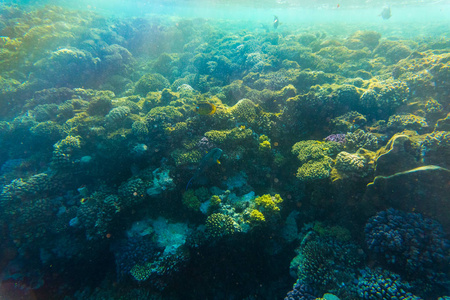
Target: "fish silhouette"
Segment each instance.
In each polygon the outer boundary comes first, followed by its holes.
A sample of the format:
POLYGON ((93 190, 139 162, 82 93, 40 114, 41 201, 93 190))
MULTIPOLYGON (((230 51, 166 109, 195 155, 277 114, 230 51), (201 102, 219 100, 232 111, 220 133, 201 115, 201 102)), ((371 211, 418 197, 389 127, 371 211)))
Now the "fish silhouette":
POLYGON ((207 170, 211 166, 216 164, 220 164, 219 158, 220 158, 223 151, 219 148, 214 148, 205 155, 201 160, 194 175, 188 182, 186 187, 186 191, 188 189, 192 181, 207 170))

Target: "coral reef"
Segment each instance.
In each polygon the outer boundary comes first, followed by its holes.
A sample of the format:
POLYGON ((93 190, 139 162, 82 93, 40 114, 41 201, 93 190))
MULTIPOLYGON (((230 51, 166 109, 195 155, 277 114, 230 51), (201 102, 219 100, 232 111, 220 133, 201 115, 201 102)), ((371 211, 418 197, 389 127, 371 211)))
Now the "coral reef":
POLYGON ((357 276, 356 273, 357 266, 361 264, 362 256, 358 253, 357 246, 348 242, 340 241, 331 237, 321 237, 314 231, 310 231, 304 239, 304 241, 297 250, 298 254, 291 263, 291 268, 296 269, 299 280, 311 286, 317 291, 324 293, 328 291, 336 291, 337 295, 344 293, 338 289, 339 287, 351 284, 357 276))
POLYGON ((318 298, 314 295, 313 289, 308 286, 308 285, 304 283, 300 280, 298 280, 293 287, 293 290, 289 292, 288 293, 284 299, 287 300, 313 300, 318 298))
POLYGON ((435 284, 446 281, 444 273, 448 272, 448 267, 450 260, 450 242, 446 239, 445 234, 440 224, 432 219, 424 218, 422 215, 414 213, 406 213, 392 209, 380 212, 369 220, 365 227, 367 248, 377 254, 379 261, 383 261, 411 277, 418 276, 424 276, 435 284))
POLYGON ((219 238, 234 234, 235 233, 240 231, 240 227, 230 216, 219 213, 215 213, 207 217, 206 224, 206 232, 210 237, 215 238, 219 238))
POLYGON ((328 156, 336 148, 339 143, 335 142, 323 142, 310 140, 308 141, 302 141, 295 144, 292 148, 292 153, 297 156, 297 157, 302 164, 297 171, 297 178, 303 181, 312 181, 329 178, 331 170, 331 166, 332 159, 328 156))
POLYGON ((409 292, 411 288, 409 284, 401 280, 400 276, 385 270, 377 269, 373 270, 369 269, 365 269, 362 276, 358 279, 358 294, 363 299, 405 299, 418 300, 422 298, 416 296, 409 292))
MULTIPOLYGON (((285 299, 446 299, 449 291, 449 248, 450 138, 450 70, 450 43, 443 24, 423 23, 420 17, 406 26, 396 20, 370 24, 342 23, 313 22, 306 27, 280 14, 272 26, 256 19, 200 17, 187 18, 177 14, 178 3, 162 6, 147 2, 138 17, 120 5, 107 8, 91 5, 76 10, 57 6, 39 6, 37 1, 0 4, 0 264, 3 276, 0 294, 8 298, 59 299, 281 299, 292 286, 286 267, 291 259, 291 272, 297 282, 285 299), (215 108, 206 114, 197 108, 203 105, 215 108)), ((350 11, 324 5, 320 14, 336 13, 342 16, 350 11)), ((393 20, 402 15, 393 9, 393 20)))

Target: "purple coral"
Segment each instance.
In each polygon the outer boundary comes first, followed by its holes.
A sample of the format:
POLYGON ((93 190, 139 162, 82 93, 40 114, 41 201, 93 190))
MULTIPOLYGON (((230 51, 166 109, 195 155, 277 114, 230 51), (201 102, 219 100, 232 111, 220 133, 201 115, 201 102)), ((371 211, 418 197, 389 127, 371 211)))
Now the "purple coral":
POLYGON ((346 134, 331 134, 325 138, 325 141, 341 143, 344 143, 345 141, 346 134))
POLYGON ((418 274, 426 275, 430 279, 435 277, 441 272, 448 271, 450 264, 450 244, 446 237, 441 225, 436 221, 428 218, 424 218, 421 214, 415 213, 408 213, 393 209, 380 212, 370 219, 365 228, 367 247, 373 252, 379 255, 381 260, 390 265, 406 271, 409 275, 418 274))
POLYGON ((200 151, 205 152, 206 152, 216 147, 215 146, 215 145, 211 142, 205 137, 204 137, 197 143, 197 147, 198 147, 200 151))
POLYGON ((317 297, 313 295, 313 291, 311 287, 300 280, 297 280, 296 284, 294 286, 292 291, 288 292, 288 293, 284 299, 285 300, 313 300, 317 298, 317 297))

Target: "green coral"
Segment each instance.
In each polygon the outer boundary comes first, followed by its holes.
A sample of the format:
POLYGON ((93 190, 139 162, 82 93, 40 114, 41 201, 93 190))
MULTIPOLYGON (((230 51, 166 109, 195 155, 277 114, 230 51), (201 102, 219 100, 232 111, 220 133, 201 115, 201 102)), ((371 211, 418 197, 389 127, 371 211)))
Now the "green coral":
POLYGON ((219 213, 215 213, 207 217, 205 225, 206 225, 206 233, 211 237, 215 238, 219 238, 232 235, 235 233, 240 231, 240 226, 234 221, 232 217, 219 213))
POLYGON ((378 149, 378 138, 373 134, 369 132, 367 133, 360 129, 356 130, 356 131, 346 135, 345 138, 345 148, 350 151, 355 151, 361 148, 367 149, 370 150, 374 150, 374 151, 378 149))
POLYGON ((428 125, 424 117, 418 116, 411 114, 404 114, 402 115, 394 115, 390 116, 387 124, 387 128, 390 130, 398 132, 406 129, 407 130, 412 130, 419 131, 427 128, 429 126, 428 125))
POLYGON ((346 242, 351 240, 351 234, 349 230, 344 227, 336 225, 337 226, 327 226, 325 225, 321 222, 315 222, 314 225, 313 229, 319 236, 329 238, 334 238, 342 242, 346 242))
POLYGON ((202 155, 200 151, 195 149, 193 150, 185 151, 187 150, 177 149, 171 153, 172 158, 175 160, 175 164, 178 166, 188 164, 193 164, 197 163, 202 159, 202 155))
POLYGON ((187 133, 189 129, 188 123, 184 122, 179 122, 172 126, 172 125, 165 127, 165 133, 169 136, 174 139, 178 139, 180 140, 185 138, 187 133))
POLYGON ((176 107, 170 106, 162 106, 158 107, 152 108, 146 116, 146 118, 149 122, 164 123, 174 123, 178 121, 180 121, 183 116, 183 114, 176 107))
POLYGON ((426 135, 421 145, 421 152, 423 157, 423 161, 427 164, 439 165, 446 168, 450 168, 450 131, 436 131, 426 135))
POLYGON ((232 107, 231 106, 230 112, 231 116, 237 121, 242 123, 249 124, 255 123, 256 119, 257 121, 258 113, 257 107, 251 100, 247 99, 242 99, 232 107))
POLYGON ((362 49, 360 50, 351 50, 344 46, 329 46, 331 47, 326 47, 315 53, 320 56, 328 59, 332 59, 333 61, 342 63, 346 62, 350 60, 352 61, 356 61, 360 59, 366 58, 370 56, 370 51, 362 49))
POLYGON ((227 136, 227 138, 229 142, 234 144, 238 143, 242 143, 248 141, 252 139, 253 132, 251 129, 243 127, 236 127, 231 130, 227 136))
POLYGON ((218 144, 218 145, 222 144, 226 141, 227 137, 227 135, 231 132, 228 130, 221 130, 223 131, 216 130, 213 130, 209 131, 204 134, 207 139, 213 143, 218 144))
POLYGON ((328 156, 318 160, 312 160, 305 163, 297 170, 296 176, 299 180, 304 181, 311 181, 329 178, 331 170, 331 164, 332 160, 328 156))
POLYGON ((152 270, 151 263, 146 263, 148 264, 142 265, 138 264, 134 265, 132 269, 131 268, 130 273, 134 279, 140 282, 147 280, 151 275, 152 274, 152 270))
POLYGON ((215 206, 219 206, 221 204, 221 200, 219 196, 215 195, 213 195, 212 197, 211 195, 210 201, 210 205, 215 206))
POLYGON ((380 33, 373 31, 357 31, 351 35, 347 40, 347 43, 352 45, 353 47, 352 48, 368 47, 371 50, 375 49, 378 46, 381 35, 380 33))
POLYGON ((356 154, 351 154, 347 152, 343 151, 337 155, 336 160, 335 166, 339 171, 348 172, 357 172, 362 169, 363 169, 365 165, 365 161, 364 157, 361 157, 356 154))
POLYGON ((62 137, 64 132, 61 126, 55 122, 51 121, 47 121, 45 122, 41 122, 37 124, 37 125, 30 128, 30 132, 35 136, 42 139, 47 140, 53 141, 53 142, 58 140, 62 137))
POLYGON ((106 115, 105 119, 107 123, 111 125, 115 124, 119 124, 129 116, 131 112, 130 108, 127 106, 121 106, 111 109, 110 112, 106 115))
POLYGON ((148 126, 146 120, 142 120, 140 119, 133 122, 132 127, 132 133, 137 136, 139 137, 143 137, 147 135, 148 135, 149 131, 148 126))
POLYGON ((187 207, 189 209, 194 211, 198 211, 200 208, 201 203, 197 196, 195 194, 194 190, 189 190, 185 192, 184 192, 182 197, 182 201, 183 205, 187 207))
POLYGON ((195 189, 195 196, 197 196, 200 201, 203 202, 208 201, 206 200, 210 199, 210 194, 207 188, 205 187, 199 187, 201 188, 195 189))
POLYGON ((361 106, 367 109, 367 113, 371 113, 372 114, 376 112, 380 109, 382 109, 384 113, 388 113, 394 110, 402 104, 405 103, 408 98, 409 94, 409 89, 408 85, 404 82, 400 81, 390 80, 380 81, 375 79, 371 79, 367 88, 362 94, 359 101, 361 106))
POLYGON ((231 130, 221 130, 223 131, 213 130, 209 131, 204 134, 206 138, 213 143, 218 145, 231 143, 230 144, 234 145, 249 141, 252 139, 253 131, 250 129, 243 127, 238 127, 231 130))
POLYGON ((332 145, 332 143, 313 140, 307 140, 305 141, 300 141, 293 145, 292 149, 292 153, 297 156, 297 157, 302 164, 310 160, 316 160, 324 158, 326 156, 329 149, 332 145))
POLYGON ((361 255, 358 251, 358 247, 352 243, 340 241, 329 237, 322 237, 313 232, 309 232, 307 240, 298 248, 299 254, 295 263, 291 263, 291 267, 297 268, 298 278, 318 290, 322 292, 338 288, 341 283, 348 283, 354 280, 357 275, 355 272, 357 266, 360 265, 362 259, 361 255), (340 270, 338 273, 336 270, 340 270))
POLYGON ((330 176, 332 159, 328 155, 334 153, 339 147, 338 143, 330 142, 324 142, 312 140, 297 142, 292 148, 292 153, 296 155, 302 165, 298 168, 296 176, 302 181, 311 181, 328 178, 330 176))
POLYGON ((72 156, 75 151, 81 148, 80 137, 76 136, 67 136, 66 138, 61 140, 54 145, 54 149, 52 159, 52 164, 55 168, 60 169, 67 167, 73 164, 73 160, 72 156))
POLYGON ((150 92, 160 91, 169 86, 169 81, 163 76, 159 74, 155 73, 156 74, 146 74, 141 77, 138 81, 135 86, 135 93, 136 93, 142 96, 145 96, 150 92))
POLYGON ((259 151, 262 153, 266 153, 270 152, 271 148, 271 144, 268 137, 265 135, 261 135, 259 138, 259 151))

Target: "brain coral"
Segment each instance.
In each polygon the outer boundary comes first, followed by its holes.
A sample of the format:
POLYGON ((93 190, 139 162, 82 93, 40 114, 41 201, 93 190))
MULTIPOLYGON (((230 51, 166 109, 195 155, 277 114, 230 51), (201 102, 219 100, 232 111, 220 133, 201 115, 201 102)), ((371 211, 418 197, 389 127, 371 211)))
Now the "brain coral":
POLYGON ((126 106, 121 106, 114 108, 105 116, 107 123, 112 124, 119 122, 125 119, 131 112, 130 108, 126 106))
POLYGON ((408 130, 412 130, 419 131, 427 128, 429 126, 428 125, 424 117, 417 116, 412 114, 404 114, 402 115, 394 115, 390 116, 387 124, 387 128, 390 130, 397 132, 407 129, 408 130))
POLYGON ((369 150, 377 150, 378 146, 378 140, 376 136, 370 133, 367 133, 360 129, 359 129, 354 132, 346 135, 346 138, 344 143, 347 150, 358 150, 359 148, 363 148, 369 150))
POLYGON ((366 158, 362 157, 357 154, 351 154, 347 152, 343 151, 337 155, 336 159, 335 168, 340 172, 348 174, 360 174, 364 172, 366 168, 366 158))
POLYGON ((231 115, 239 122, 247 124, 251 124, 255 122, 257 117, 258 117, 257 107, 251 100, 247 99, 242 99, 237 102, 230 110, 231 115))

